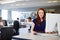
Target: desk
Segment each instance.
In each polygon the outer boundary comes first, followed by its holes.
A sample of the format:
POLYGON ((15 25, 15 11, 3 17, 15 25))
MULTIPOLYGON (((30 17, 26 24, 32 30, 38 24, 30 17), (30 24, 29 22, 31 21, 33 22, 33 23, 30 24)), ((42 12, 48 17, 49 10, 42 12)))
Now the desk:
POLYGON ((60 37, 56 36, 50 36, 52 37, 48 36, 44 36, 38 35, 34 35, 30 33, 26 33, 28 34, 16 35, 18 36, 13 36, 13 38, 20 38, 33 40, 60 40, 60 37))

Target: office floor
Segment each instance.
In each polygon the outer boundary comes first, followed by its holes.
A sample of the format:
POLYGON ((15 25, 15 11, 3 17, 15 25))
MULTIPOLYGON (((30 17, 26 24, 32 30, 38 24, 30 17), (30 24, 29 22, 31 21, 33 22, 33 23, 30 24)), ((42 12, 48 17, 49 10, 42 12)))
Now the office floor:
MULTIPOLYGON (((60 37, 56 36, 55 34, 51 34, 48 36, 45 34, 45 35, 44 34, 43 35, 41 34, 42 36, 40 37, 40 40, 60 40, 60 37), (55 36, 51 36, 51 35, 55 35, 55 36)), ((19 29, 19 33, 20 35, 29 33, 28 30, 29 29, 28 27, 27 28, 21 28, 21 29, 19 29)), ((12 40, 22 40, 22 39, 12 39, 12 40)), ((38 35, 40 35, 38 34, 38 35)), ((24 40, 24 39, 23 39, 24 40)), ((26 40, 26 39, 25 39, 26 40)))

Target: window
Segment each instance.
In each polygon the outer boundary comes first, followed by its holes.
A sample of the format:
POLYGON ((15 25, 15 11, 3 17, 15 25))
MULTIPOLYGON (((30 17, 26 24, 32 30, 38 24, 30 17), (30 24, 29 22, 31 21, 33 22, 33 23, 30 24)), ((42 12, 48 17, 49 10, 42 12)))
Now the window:
POLYGON ((31 17, 31 12, 22 12, 16 11, 12 11, 12 20, 16 20, 17 18, 21 19, 25 19, 29 17, 30 15, 31 17))
POLYGON ((8 11, 3 9, 2 10, 2 18, 3 20, 7 20, 8 16, 7 18, 8 14, 8 11))
POLYGON ((17 20, 15 19, 19 18, 20 14, 18 11, 12 11, 12 20, 17 20))

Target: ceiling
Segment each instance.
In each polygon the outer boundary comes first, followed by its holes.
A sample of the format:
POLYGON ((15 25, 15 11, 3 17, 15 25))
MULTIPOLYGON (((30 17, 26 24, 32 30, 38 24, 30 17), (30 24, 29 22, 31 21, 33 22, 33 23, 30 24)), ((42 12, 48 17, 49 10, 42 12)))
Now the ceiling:
POLYGON ((14 9, 15 10, 21 8, 25 8, 38 7, 48 7, 60 5, 60 0, 0 0, 0 9, 14 9))

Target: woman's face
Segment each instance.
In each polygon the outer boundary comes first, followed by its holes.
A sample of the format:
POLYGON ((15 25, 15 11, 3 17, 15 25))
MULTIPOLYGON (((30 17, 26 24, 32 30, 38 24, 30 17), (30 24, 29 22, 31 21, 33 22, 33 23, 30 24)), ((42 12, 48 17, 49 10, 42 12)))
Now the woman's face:
POLYGON ((39 10, 38 13, 38 14, 41 19, 44 15, 44 11, 43 10, 39 10))

